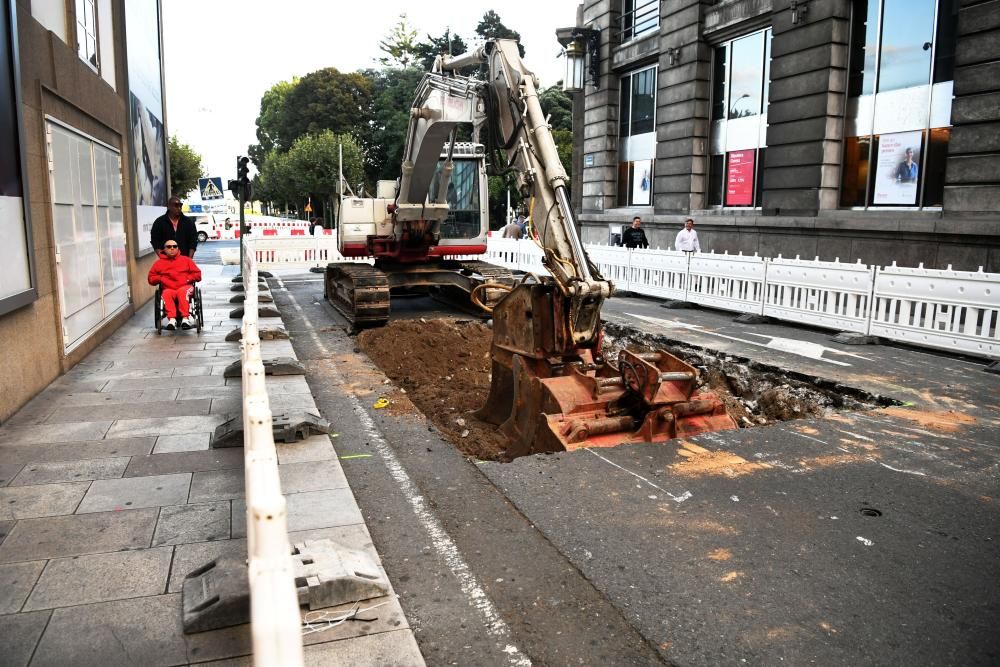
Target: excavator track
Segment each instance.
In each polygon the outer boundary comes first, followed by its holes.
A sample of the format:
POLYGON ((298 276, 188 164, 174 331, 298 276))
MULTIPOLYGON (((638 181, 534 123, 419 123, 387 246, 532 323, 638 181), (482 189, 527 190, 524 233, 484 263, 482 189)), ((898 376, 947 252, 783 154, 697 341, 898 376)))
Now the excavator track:
POLYGON ((324 283, 324 296, 349 322, 354 329, 358 328, 384 325, 389 319, 390 307, 390 288, 387 274, 371 265, 358 263, 340 264, 331 263, 327 266, 324 283))
POLYGON ((514 281, 513 276, 510 270, 504 267, 477 260, 458 261, 463 272, 471 272, 480 274, 489 282, 508 285, 512 285, 514 281))

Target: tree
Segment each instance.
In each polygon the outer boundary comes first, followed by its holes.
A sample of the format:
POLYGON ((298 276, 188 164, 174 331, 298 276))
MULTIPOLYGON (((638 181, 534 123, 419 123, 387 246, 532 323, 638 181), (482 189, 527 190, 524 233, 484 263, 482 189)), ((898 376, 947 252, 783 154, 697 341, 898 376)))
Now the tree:
POLYGON ((264 157, 270 150, 277 148, 286 151, 292 141, 282 136, 282 132, 287 126, 285 101, 289 93, 298 83, 299 79, 295 77, 290 81, 284 81, 277 83, 264 93, 261 99, 259 114, 256 121, 257 128, 256 133, 258 144, 252 145, 248 148, 248 154, 259 170, 262 166, 264 157))
POLYGON ((197 187, 199 178, 203 176, 201 161, 201 156, 192 149, 189 145, 181 143, 175 135, 170 137, 168 148, 169 157, 171 193, 181 197, 197 187))
POLYGON ((277 133, 281 140, 279 147, 286 149, 297 139, 307 134, 316 134, 328 129, 335 133, 352 132, 368 122, 370 107, 370 83, 359 73, 342 73, 334 68, 325 68, 305 75, 284 97, 283 112, 279 115, 277 133))
POLYGON ((368 70, 364 74, 371 84, 371 122, 357 133, 358 141, 365 153, 365 171, 369 182, 384 179, 394 179, 399 177, 405 140, 410 117, 409 113, 417 87, 424 73, 416 68, 398 69, 368 70))
POLYGON ((466 52, 468 48, 464 40, 458 35, 447 30, 444 34, 436 38, 428 34, 425 41, 415 44, 414 52, 423 71, 431 71, 436 56, 444 54, 460 55, 466 52))
POLYGON ((416 57, 415 51, 417 31, 409 25, 407 15, 404 13, 399 16, 399 21, 391 30, 385 39, 379 42, 379 49, 388 55, 377 58, 377 62, 386 67, 398 67, 405 68, 414 64, 416 57))
POLYGON ((572 167, 573 135, 571 129, 557 129, 553 128, 552 133, 553 140, 556 145, 558 154, 561 162, 568 176, 572 178, 572 167))
POLYGON ((497 13, 492 10, 490 10, 485 13, 475 29, 476 34, 485 40, 492 39, 513 39, 518 41, 518 45, 519 55, 523 58, 525 54, 525 50, 523 46, 520 42, 520 34, 506 27, 497 13))
POLYGON ((572 98, 561 88, 561 83, 544 89, 539 96, 539 102, 544 113, 548 118, 553 130, 572 130, 573 102, 572 98))

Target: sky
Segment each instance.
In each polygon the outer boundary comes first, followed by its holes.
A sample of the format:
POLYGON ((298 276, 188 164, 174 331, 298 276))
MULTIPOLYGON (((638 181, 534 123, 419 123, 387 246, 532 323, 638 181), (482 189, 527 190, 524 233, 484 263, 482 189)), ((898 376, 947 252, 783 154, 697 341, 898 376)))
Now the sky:
POLYGON ((273 84, 329 66, 345 72, 377 66, 377 58, 383 55, 377 44, 387 37, 403 12, 422 42, 428 33, 438 37, 448 28, 460 35, 471 48, 476 26, 485 12, 493 8, 506 26, 520 33, 525 50, 524 61, 546 87, 562 79, 564 63, 554 31, 575 24, 577 1, 506 0, 495 4, 480 0, 441 3, 370 0, 361 4, 300 0, 162 0, 166 104, 166 121, 169 133, 201 154, 203 168, 207 176, 221 176, 224 183, 235 176, 235 159, 256 142, 255 125, 261 97, 273 84))

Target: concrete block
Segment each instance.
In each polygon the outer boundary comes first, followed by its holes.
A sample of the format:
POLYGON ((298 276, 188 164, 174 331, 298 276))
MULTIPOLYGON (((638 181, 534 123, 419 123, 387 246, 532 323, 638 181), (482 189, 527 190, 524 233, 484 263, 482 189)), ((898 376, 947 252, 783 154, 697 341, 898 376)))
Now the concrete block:
POLYGON ((983 212, 996 213, 1000 208, 1000 187, 994 185, 972 186, 950 186, 946 185, 944 191, 944 210, 951 212, 963 211, 968 212, 983 212))
MULTIPOLYGON (((244 474, 242 469, 228 469, 193 473, 189 503, 202 503, 245 497, 244 484, 244 474)), ((240 452, 243 450, 234 450, 240 452)))
POLYGON ((363 519, 349 488, 306 492, 287 495, 288 532, 361 523, 363 519))
MULTIPOLYGON (((208 450, 211 439, 211 433, 207 432, 203 433, 192 433, 176 435, 164 435, 157 438, 152 453, 157 454, 208 450)), ((216 401, 212 400, 213 409, 216 401)))
POLYGON ((71 514, 87 491, 90 482, 73 482, 75 483, 49 484, 33 486, 9 487, 0 489, 0 520, 14 520, 71 514))
POLYGON ((183 504, 187 502, 189 488, 191 484, 191 473, 177 474, 107 480, 96 480, 91 486, 76 512, 78 514, 183 504))
POLYGON ((777 80, 797 75, 802 73, 827 69, 831 67, 846 68, 847 64, 847 50, 832 42, 819 45, 797 52, 791 56, 774 59, 771 64, 770 72, 772 83, 777 80))
POLYGON ((182 588, 184 579, 188 574, 212 560, 226 555, 247 558, 247 545, 245 539, 232 539, 222 541, 181 544, 174 547, 174 557, 167 589, 168 593, 179 593, 182 588))
POLYGON ((286 494, 326 489, 348 488, 348 483, 338 460, 333 459, 325 461, 287 464, 279 465, 279 472, 282 492, 286 494))
POLYGON ((148 547, 153 533, 158 513, 158 509, 143 509, 138 510, 67 516, 19 521, 0 546, 0 563, 126 550, 148 547))
POLYGON ((1000 59, 1000 32, 992 31, 961 35, 956 44, 955 63, 957 67, 993 61, 1000 59))
POLYGON ((49 463, 29 464, 25 465, 19 475, 11 482, 11 486, 34 485, 63 482, 78 482, 88 480, 120 478, 129 462, 127 457, 112 458, 49 463))
POLYGON ((55 610, 32 661, 32 665, 154 665, 185 664, 189 662, 181 626, 180 595, 159 595, 159 596, 90 604, 55 610))
POLYGON ((811 95, 827 93, 831 90, 843 90, 846 79, 845 71, 823 69, 791 75, 785 78, 771 81, 768 98, 772 101, 792 100, 811 95))
POLYGON ((230 522, 231 504, 227 501, 212 503, 174 506, 162 508, 153 540, 152 546, 184 544, 182 543, 213 541, 230 539, 230 522))
POLYGON ((124 474, 125 478, 155 475, 161 475, 184 472, 198 472, 243 467, 243 452, 236 450, 209 450, 202 451, 193 451, 157 454, 141 457, 133 457, 124 474))
POLYGON ((25 604, 26 611, 156 595, 165 589, 172 553, 172 548, 157 548, 121 552, 89 555, 51 560, 25 604))
POLYGON ((0 653, 5 664, 13 666, 28 665, 36 648, 39 639, 46 628, 49 621, 50 611, 40 611, 38 612, 0 615, 0 653))
POLYGON ((993 155, 953 156, 948 157, 946 173, 946 183, 952 184, 997 183, 1000 172, 1000 156, 993 155))
POLYGON ((387 595, 391 590, 387 579, 378 564, 363 551, 352 549, 328 539, 302 541, 293 544, 292 558, 298 593, 299 604, 314 610, 387 595))
POLYGON ((246 558, 239 556, 224 556, 208 562, 187 575, 182 586, 183 626, 185 633, 197 633, 244 624, 250 622, 250 594, 246 558))
POLYGON ((34 561, 4 564, 0 565, 0 614, 12 614, 18 612, 28 597, 46 564, 46 560, 34 561))
POLYGON ((956 68, 954 75, 954 95, 959 96, 991 92, 1000 87, 1000 60, 976 65, 970 65, 956 68))

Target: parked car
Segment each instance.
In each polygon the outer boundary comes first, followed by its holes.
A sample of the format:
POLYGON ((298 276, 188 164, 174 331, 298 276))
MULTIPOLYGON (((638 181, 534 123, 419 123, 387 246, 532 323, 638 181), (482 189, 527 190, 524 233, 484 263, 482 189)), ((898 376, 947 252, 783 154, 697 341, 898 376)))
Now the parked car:
POLYGON ((195 219, 195 224, 198 234, 199 244, 211 239, 220 239, 220 232, 221 222, 217 222, 215 214, 210 214, 198 213, 191 216, 195 219))

